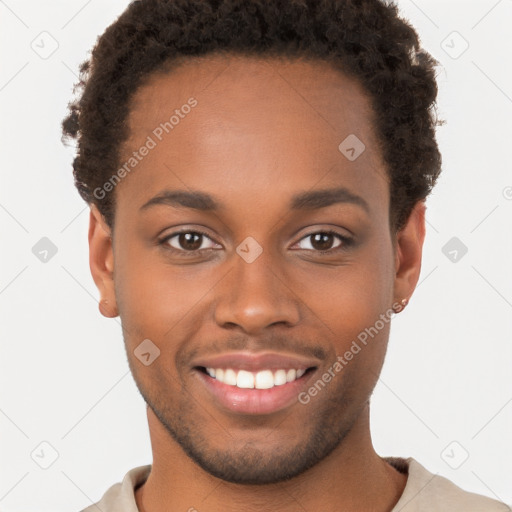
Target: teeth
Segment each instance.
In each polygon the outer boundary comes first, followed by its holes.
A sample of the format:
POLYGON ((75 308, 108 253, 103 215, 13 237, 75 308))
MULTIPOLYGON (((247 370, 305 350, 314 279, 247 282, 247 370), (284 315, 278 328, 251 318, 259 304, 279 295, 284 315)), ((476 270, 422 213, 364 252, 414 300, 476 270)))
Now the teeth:
POLYGON ((279 370, 274 373, 274 386, 286 384, 287 380, 286 379, 286 371, 284 370, 279 370))
MULTIPOLYGON (((254 388, 254 378, 253 373, 242 370, 241 369, 238 373, 236 386, 240 388, 254 388)), ((216 370, 216 374, 217 376, 217 372, 216 370)), ((217 380, 221 380, 223 379, 219 379, 217 380)))
POLYGON ((226 369, 218 368, 210 368, 205 369, 210 376, 226 384, 246 389, 269 389, 275 386, 279 386, 293 381, 301 377, 307 371, 304 369, 281 369, 273 371, 269 369, 260 371, 255 373, 244 370, 235 370, 230 368, 226 369))
POLYGON ((270 370, 265 370, 257 373, 255 379, 255 389, 268 389, 274 387, 274 376, 270 370))
POLYGON ((223 382, 230 385, 235 386, 237 385, 237 376, 236 372, 232 369, 227 369, 224 373, 224 377, 223 382))
POLYGON ((287 382, 291 382, 295 380, 296 378, 296 370, 294 369, 289 369, 286 376, 287 382))

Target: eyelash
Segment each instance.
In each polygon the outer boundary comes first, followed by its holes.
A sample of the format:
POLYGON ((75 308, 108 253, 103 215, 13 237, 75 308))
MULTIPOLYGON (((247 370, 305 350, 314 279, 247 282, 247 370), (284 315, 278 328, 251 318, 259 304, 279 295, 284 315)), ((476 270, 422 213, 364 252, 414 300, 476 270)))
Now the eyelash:
MULTIPOLYGON (((158 244, 163 246, 167 250, 174 254, 187 257, 190 256, 196 256, 203 251, 209 251, 218 250, 209 248, 190 251, 182 250, 171 247, 167 242, 171 239, 181 234, 196 234, 204 236, 213 241, 207 233, 200 230, 182 230, 170 234, 159 240, 158 244)), ((310 251, 320 255, 333 254, 347 250, 355 242, 352 238, 342 235, 336 231, 329 229, 316 231, 305 235, 299 240, 299 242, 307 238, 317 234, 326 234, 336 236, 342 242, 340 246, 323 251, 311 249, 301 249, 303 250, 310 251)))

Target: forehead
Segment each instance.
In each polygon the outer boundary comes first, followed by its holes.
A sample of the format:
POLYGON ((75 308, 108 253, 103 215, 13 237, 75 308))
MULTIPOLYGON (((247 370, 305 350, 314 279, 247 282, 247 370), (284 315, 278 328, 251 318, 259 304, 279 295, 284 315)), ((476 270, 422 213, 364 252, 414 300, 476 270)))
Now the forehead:
POLYGON ((324 62, 239 56, 216 55, 186 60, 174 68, 153 74, 136 92, 132 100, 129 118, 130 136, 122 148, 121 159, 124 164, 143 146, 152 146, 117 187, 118 203, 140 204, 164 188, 203 189, 218 197, 227 193, 233 203, 237 192, 240 197, 256 196, 260 190, 267 200, 273 191, 278 195, 289 189, 292 181, 298 189, 311 189, 317 182, 320 188, 340 184, 358 188, 373 188, 372 193, 386 194, 388 181, 374 132, 373 115, 369 98, 359 83, 324 62), (349 145, 362 152, 354 161, 344 153, 349 145))
POLYGON ((201 57, 182 58, 175 63, 171 62, 161 70, 149 75, 135 93, 132 101, 131 118, 135 122, 146 120, 152 121, 157 109, 164 106, 170 107, 193 94, 202 96, 205 101, 204 107, 216 108, 221 106, 225 108, 234 102, 247 103, 274 102, 277 98, 284 108, 293 106, 303 110, 308 106, 327 122, 335 120, 341 111, 345 120, 357 129, 358 119, 362 113, 371 117, 371 110, 368 97, 360 83, 324 61, 301 58, 292 59, 235 55, 213 54, 201 57), (330 111, 335 101, 340 107, 336 113, 330 111), (358 111, 355 117, 352 110, 358 111), (351 104, 353 109, 348 108, 351 104))

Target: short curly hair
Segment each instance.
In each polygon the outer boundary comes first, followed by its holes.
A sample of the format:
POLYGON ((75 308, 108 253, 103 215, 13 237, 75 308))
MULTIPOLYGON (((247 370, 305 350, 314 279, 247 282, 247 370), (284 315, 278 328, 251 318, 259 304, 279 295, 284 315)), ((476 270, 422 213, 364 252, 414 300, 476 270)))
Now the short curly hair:
POLYGON ((77 140, 77 151, 73 163, 74 183, 85 202, 96 204, 110 228, 114 227, 115 197, 113 192, 98 200, 93 191, 103 186, 118 168, 121 146, 128 138, 128 117, 130 113, 130 99, 150 74, 167 69, 193 56, 219 53, 265 57, 308 58, 326 62, 359 81, 368 95, 375 115, 375 131, 390 180, 390 227, 397 232, 404 226, 415 204, 429 195, 441 170, 441 157, 435 138, 435 126, 441 124, 436 113, 437 86, 434 69, 439 62, 420 47, 418 35, 409 23, 401 18, 396 3, 382 0, 137 0, 132 2, 113 24, 98 39, 89 59, 81 63, 79 80, 73 92, 81 91, 80 96, 68 104, 68 114, 62 122, 63 143, 71 138, 77 140))

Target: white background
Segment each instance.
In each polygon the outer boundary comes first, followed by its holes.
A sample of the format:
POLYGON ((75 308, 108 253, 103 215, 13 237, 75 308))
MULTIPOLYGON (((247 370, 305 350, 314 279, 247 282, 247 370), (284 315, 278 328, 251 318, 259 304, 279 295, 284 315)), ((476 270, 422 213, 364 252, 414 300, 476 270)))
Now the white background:
MULTIPOLYGON (((98 293, 89 272, 87 243, 88 209, 73 186, 71 167, 73 149, 62 146, 60 127, 79 67, 98 37, 128 3, 122 0, 52 0, 44 2, 7 0, 0 2, 1 67, 0 72, 0 140, 2 145, 0 201, 2 244, 0 274, 0 510, 14 512, 32 510, 59 512, 78 510, 99 500, 104 491, 131 468, 152 462, 145 407, 129 372, 118 319, 104 319, 97 310, 98 293), (43 264, 31 250, 42 237, 47 237, 58 247, 55 256, 43 264), (48 469, 42 469, 30 455, 34 450, 51 458, 51 449, 39 444, 46 440, 60 455, 48 469), (52 48, 47 31, 58 42, 58 49, 45 60, 30 47, 46 36, 45 48, 52 48)), ((512 503, 512 241, 512 172, 509 153, 512 145, 512 72, 510 68, 512 0, 447 1, 401 0, 398 5, 420 35, 423 46, 443 64, 438 71, 438 115, 448 123, 438 129, 438 141, 443 157, 443 175, 428 203, 428 229, 420 283, 406 311, 395 319, 385 366, 373 398, 372 432, 378 454, 413 457, 433 472, 444 475, 465 489, 512 503), (454 236, 466 245, 469 251, 454 264, 441 249, 454 236), (467 50, 456 59, 464 43, 454 30, 470 44, 467 50), (466 455, 470 457, 457 469, 450 468, 466 455)))

